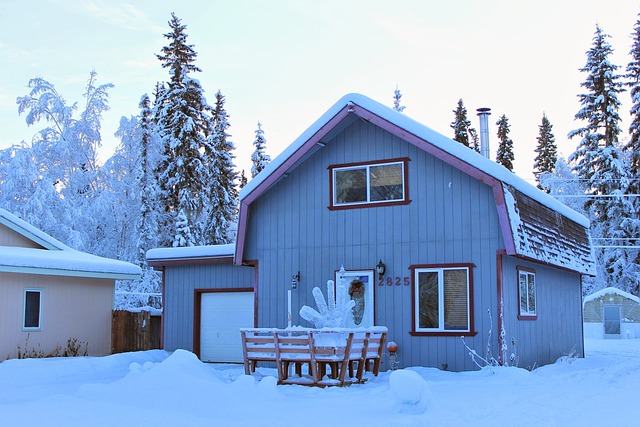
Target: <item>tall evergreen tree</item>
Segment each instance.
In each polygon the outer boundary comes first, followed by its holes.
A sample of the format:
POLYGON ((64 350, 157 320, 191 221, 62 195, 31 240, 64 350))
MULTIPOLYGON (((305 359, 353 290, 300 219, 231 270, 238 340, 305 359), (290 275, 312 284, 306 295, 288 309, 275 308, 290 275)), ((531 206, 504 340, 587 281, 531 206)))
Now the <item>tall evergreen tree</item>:
POLYGON ((545 190, 540 182, 540 175, 543 173, 552 173, 554 172, 557 159, 557 148, 554 135, 552 129, 553 127, 544 113, 543 114, 541 123, 539 126, 539 134, 537 138, 538 145, 535 150, 537 154, 534 160, 533 172, 538 184, 537 183, 538 188, 545 190))
POLYGON ((208 244, 223 244, 232 242, 235 237, 235 225, 237 218, 238 190, 236 185, 238 177, 233 160, 235 147, 229 139, 230 135, 226 132, 229 128, 228 115, 225 108, 225 98, 219 90, 215 95, 216 101, 210 126, 210 131, 204 152, 209 166, 208 188, 209 206, 204 222, 206 226, 204 231, 208 244))
POLYGON ((456 110, 453 110, 454 116, 454 120, 450 125, 454 132, 454 140, 462 144, 479 152, 478 135, 475 129, 471 126, 471 122, 467 117, 467 110, 462 99, 459 99, 456 110))
POLYGON ((578 136, 582 138, 575 152, 570 156, 569 160, 575 163, 575 169, 580 178, 590 181, 599 169, 602 155, 601 148, 616 145, 621 130, 618 124, 620 120, 618 112, 620 105, 617 94, 623 91, 621 76, 615 72, 619 67, 610 62, 609 58, 613 53, 613 49, 607 40, 610 36, 604 33, 597 25, 592 47, 587 52, 587 62, 579 71, 587 73, 587 78, 580 86, 586 89, 586 93, 578 95, 582 107, 574 117, 587 123, 583 126, 568 133, 569 139, 578 136))
MULTIPOLYGON (((640 194, 640 19, 638 19, 634 27, 632 50, 629 52, 631 59, 626 69, 632 104, 630 111, 631 115, 631 123, 629 127, 629 141, 623 148, 629 155, 629 173, 631 178, 628 189, 628 194, 640 194)), ((640 215, 640 197, 632 197, 634 205, 636 216, 640 215)))
POLYGON ((201 71, 194 63, 197 55, 192 45, 187 44, 186 26, 182 24, 179 18, 173 13, 169 24, 171 31, 163 36, 171 41, 169 45, 162 48, 162 54, 157 55, 163 67, 169 69, 170 79, 166 91, 159 91, 162 96, 158 99, 156 116, 158 131, 164 147, 163 156, 158 168, 158 177, 162 200, 166 203, 164 207, 166 223, 161 227, 167 231, 160 243, 162 246, 189 243, 188 239, 175 239, 178 235, 175 222, 178 214, 182 213, 185 218, 180 218, 183 229, 186 221, 196 244, 205 244, 203 226, 200 220, 206 211, 208 202, 206 198, 209 174, 203 153, 211 119, 208 112, 212 109, 206 102, 203 89, 198 80, 191 78, 189 73, 201 71))
POLYGON ((393 108, 395 111, 402 112, 405 110, 406 106, 401 105, 401 102, 402 94, 396 85, 396 89, 394 91, 394 104, 393 108))
MULTIPOLYGON (((627 191, 633 205, 634 218, 640 218, 640 197, 636 195, 640 194, 640 19, 637 19, 632 36, 633 41, 631 50, 629 52, 631 59, 626 69, 627 73, 627 82, 630 92, 632 105, 630 109, 631 121, 629 128, 629 140, 624 149, 628 157, 630 179, 627 191)), ((628 241, 631 245, 636 246, 640 245, 640 227, 635 228, 632 238, 628 241)), ((634 261, 636 268, 640 268, 640 255, 638 255, 634 261)), ((640 295, 640 290, 636 284, 635 295, 640 295)))
POLYGON ((264 132, 261 127, 261 123, 259 121, 255 133, 256 136, 253 144, 255 148, 251 156, 252 165, 251 172, 252 179, 260 172, 268 165, 271 160, 270 156, 266 154, 266 140, 264 136, 264 132))
POLYGON ((498 127, 497 135, 500 142, 499 143, 496 155, 496 162, 500 164, 509 170, 513 172, 513 162, 514 158, 513 147, 513 141, 509 138, 510 128, 507 117, 503 114, 496 123, 498 127))
POLYGON ((151 100, 146 94, 141 97, 139 105, 140 111, 139 125, 140 129, 140 142, 138 148, 138 166, 136 172, 136 178, 139 190, 140 210, 137 227, 138 238, 137 243, 138 261, 142 268, 146 267, 146 252, 157 245, 157 237, 158 227, 156 214, 158 210, 157 189, 154 171, 157 155, 156 149, 157 145, 151 100))
POLYGON ((613 50, 601 28, 597 25, 592 46, 587 52, 587 60, 585 66, 579 71, 587 73, 587 79, 580 85, 588 91, 579 95, 582 107, 574 118, 586 122, 584 126, 569 132, 570 139, 578 135, 582 138, 576 150, 570 157, 576 173, 586 184, 587 194, 593 196, 586 199, 585 207, 592 222, 592 236, 602 243, 596 252, 598 275, 598 288, 612 285, 628 291, 629 278, 635 275, 632 268, 636 253, 632 248, 624 249, 625 243, 638 227, 631 203, 626 194, 629 183, 629 176, 618 147, 621 130, 619 126, 620 118, 618 112, 621 103, 616 96, 623 91, 622 75, 617 74, 618 67, 609 61, 613 50))

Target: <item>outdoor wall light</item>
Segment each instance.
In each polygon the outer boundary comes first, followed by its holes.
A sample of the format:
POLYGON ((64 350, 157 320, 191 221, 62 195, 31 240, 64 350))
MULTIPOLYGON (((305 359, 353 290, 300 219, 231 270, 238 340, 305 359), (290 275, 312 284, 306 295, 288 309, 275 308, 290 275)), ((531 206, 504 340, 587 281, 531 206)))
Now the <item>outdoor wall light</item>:
POLYGON ((376 271, 378 274, 379 279, 380 281, 383 277, 385 273, 386 269, 386 265, 380 260, 378 264, 376 266, 376 271))
POLYGON ((292 276, 292 280, 291 285, 292 289, 296 289, 298 284, 300 280, 300 272, 298 272, 298 273, 292 276))

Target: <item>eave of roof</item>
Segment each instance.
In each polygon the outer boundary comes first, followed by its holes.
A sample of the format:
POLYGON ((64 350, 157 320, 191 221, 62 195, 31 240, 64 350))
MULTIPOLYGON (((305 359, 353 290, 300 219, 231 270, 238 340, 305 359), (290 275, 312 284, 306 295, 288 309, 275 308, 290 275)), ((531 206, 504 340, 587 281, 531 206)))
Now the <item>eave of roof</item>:
POLYGON ((233 256, 235 248, 235 244, 226 244, 222 245, 209 245, 189 247, 167 248, 156 248, 148 250, 146 255, 148 265, 155 267, 170 265, 224 263, 229 263, 233 262, 233 256))
POLYGON ((96 256, 73 250, 54 250, 14 247, 0 247, 0 272, 50 275, 78 277, 103 278, 121 280, 138 279, 142 273, 140 267, 130 263, 96 256))

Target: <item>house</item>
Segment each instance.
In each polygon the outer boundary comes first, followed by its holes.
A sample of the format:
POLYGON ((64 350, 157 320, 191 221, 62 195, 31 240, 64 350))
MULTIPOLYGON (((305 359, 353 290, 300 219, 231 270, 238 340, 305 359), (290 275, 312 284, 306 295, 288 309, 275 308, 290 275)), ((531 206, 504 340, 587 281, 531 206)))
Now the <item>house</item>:
MULTIPOLYGON (((353 299, 359 299, 355 326, 383 325, 389 328, 389 339, 398 344, 397 359, 400 367, 422 365, 459 371, 475 369, 464 343, 484 356, 488 347, 493 357, 504 362, 513 352, 520 366, 540 366, 571 352, 583 355, 581 277, 594 274, 588 220, 491 160, 396 111, 357 93, 344 96, 241 190, 236 245, 196 248, 153 249, 148 252, 148 264, 162 269, 164 280, 164 349, 184 348, 194 351, 205 361, 237 361, 242 358, 236 337, 238 327, 284 327, 291 325, 312 326, 298 315, 302 305, 315 306, 312 289, 319 286, 324 293, 327 280, 344 281, 353 299)), ((488 144, 487 109, 482 110, 486 125, 480 129, 484 144, 488 144)))
POLYGON ((0 314, 0 359, 18 357, 18 349, 22 355, 39 353, 44 355, 62 353, 68 346, 68 341, 72 340, 76 348, 91 355, 105 355, 111 353, 111 324, 114 293, 114 280, 139 278, 141 272, 139 267, 128 263, 96 256, 74 250, 5 210, 0 208, 0 314))
POLYGON ((583 302, 584 320, 584 338, 640 338, 640 298, 624 291, 613 287, 607 287, 591 294, 585 297, 583 302))

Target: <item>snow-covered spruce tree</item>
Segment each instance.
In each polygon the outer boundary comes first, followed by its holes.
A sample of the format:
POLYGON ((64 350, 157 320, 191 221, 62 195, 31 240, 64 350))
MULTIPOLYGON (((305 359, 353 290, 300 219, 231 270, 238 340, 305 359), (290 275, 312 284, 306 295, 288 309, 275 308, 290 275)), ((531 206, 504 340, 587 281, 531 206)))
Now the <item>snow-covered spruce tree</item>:
POLYGON ((268 165, 271 160, 270 156, 266 154, 265 150, 266 148, 266 140, 260 122, 258 122, 256 131, 255 132, 256 137, 253 143, 255 149, 251 156, 252 165, 251 172, 252 179, 260 172, 268 165))
POLYGON ((245 174, 244 168, 241 172, 241 174, 239 180, 239 189, 242 189, 248 182, 248 180, 245 174))
POLYGON ((471 126, 471 122, 467 116, 467 110, 462 99, 459 99, 456 109, 453 110, 454 116, 454 120, 450 125, 454 132, 454 140, 464 145, 477 151, 476 148, 478 146, 477 137, 478 136, 476 130, 471 126))
POLYGON ((555 169, 555 165, 558 159, 557 154, 557 148, 554 135, 552 129, 553 128, 545 113, 543 113, 541 124, 539 126, 539 134, 537 138, 538 145, 535 150, 534 150, 537 154, 534 160, 533 172, 538 184, 537 183, 538 188, 547 191, 540 183, 540 175, 543 173, 553 173, 555 169))
POLYGON ((146 268, 146 251, 158 245, 157 235, 158 231, 158 214, 160 210, 156 177, 154 173, 159 159, 159 146, 150 98, 146 94, 141 97, 139 105, 140 111, 139 121, 140 131, 140 143, 138 147, 138 166, 136 172, 136 180, 138 184, 140 204, 140 209, 137 227, 137 240, 136 244, 139 266, 146 268))
POLYGON ((396 85, 396 89, 394 91, 394 95, 393 100, 394 98, 393 104, 394 104, 393 108, 395 111, 402 112, 406 109, 406 106, 401 105, 401 102, 402 94, 396 85))
POLYGON ((186 27, 174 13, 169 23, 171 31, 164 35, 170 42, 157 57, 162 62, 162 68, 169 68, 170 78, 167 89, 159 92, 161 96, 157 101, 156 121, 163 148, 163 154, 157 169, 160 195, 162 201, 165 221, 161 226, 167 231, 163 240, 158 243, 162 246, 174 246, 189 243, 189 239, 175 239, 179 234, 176 228, 177 215, 181 212, 189 223, 193 244, 206 244, 201 219, 208 206, 207 190, 210 185, 207 164, 202 157, 211 119, 209 112, 211 108, 206 102, 203 89, 198 80, 191 78, 189 73, 201 71, 194 63, 197 55, 192 45, 187 44, 186 27))
POLYGON ((584 126, 569 132, 568 137, 573 138, 579 136, 581 139, 575 152, 569 157, 569 161, 575 164, 575 170, 579 177, 591 183, 592 178, 600 167, 602 148, 616 144, 621 130, 618 124, 620 120, 618 112, 620 105, 617 95, 623 91, 621 76, 615 72, 619 67, 611 63, 609 59, 613 52, 611 45, 606 40, 609 36, 604 33, 600 27, 596 25, 596 31, 593 40, 593 46, 587 52, 587 61, 581 72, 587 73, 586 79, 581 85, 587 92, 579 95, 581 107, 574 119, 584 122, 584 126))
POLYGON ((216 100, 213 117, 209 123, 210 128, 204 151, 208 168, 208 184, 207 192, 209 203, 204 217, 201 222, 206 225, 204 234, 207 244, 224 244, 232 242, 235 238, 235 226, 237 219, 238 191, 236 185, 238 177, 233 160, 235 157, 233 153, 235 149, 234 145, 229 139, 230 135, 226 132, 229 127, 228 116, 224 106, 225 98, 219 90, 215 95, 216 100))
MULTIPOLYGON (((632 104, 630 111, 631 117, 631 122, 629 128, 629 142, 624 146, 624 150, 629 156, 629 168, 630 182, 627 190, 629 194, 640 194, 640 19, 638 19, 634 27, 632 48, 630 52, 631 60, 627 66, 627 82, 630 92, 632 104)), ((632 197, 636 217, 640 216, 640 197, 632 197)))
POLYGON ((470 148, 479 153, 481 152, 481 147, 480 142, 479 135, 476 129, 474 128, 469 128, 470 144, 470 148))
POLYGON ((496 162, 500 164, 509 170, 513 171, 513 163, 514 158, 513 147, 513 141, 509 138, 510 128, 507 117, 503 114, 496 123, 498 127, 497 135, 500 142, 499 143, 496 155, 496 162))
POLYGON ((614 286, 624 289, 629 289, 631 279, 635 254, 634 249, 624 248, 626 240, 634 233, 637 223, 630 200, 626 195, 629 182, 628 172, 619 151, 620 119, 618 111, 621 104, 617 97, 623 91, 622 76, 617 73, 618 66, 611 63, 609 59, 614 52, 607 40, 608 36, 597 25, 592 46, 587 52, 587 60, 585 66, 579 70, 588 74, 581 86, 587 90, 578 96, 582 107, 574 117, 586 123, 582 127, 569 132, 569 138, 579 136, 581 139, 575 152, 568 159, 574 163, 574 171, 586 184, 586 194, 593 197, 586 198, 585 206, 592 223, 592 236, 599 244, 596 252, 598 275, 593 288, 597 289, 607 286, 614 286))
POLYGON ((176 220, 176 233, 173 240, 173 247, 186 247, 195 246, 195 242, 188 219, 186 215, 182 209, 178 213, 176 220))

